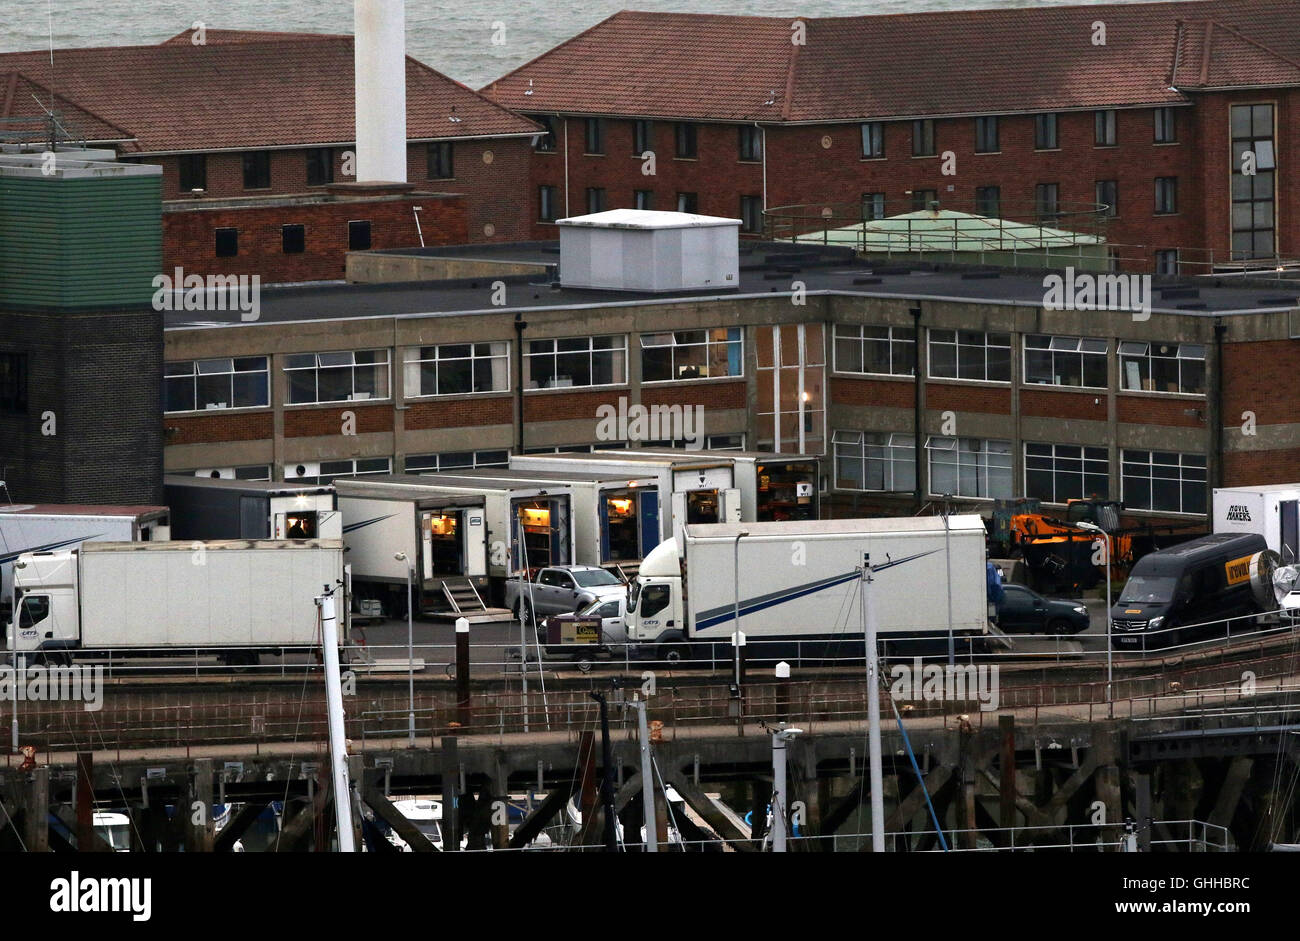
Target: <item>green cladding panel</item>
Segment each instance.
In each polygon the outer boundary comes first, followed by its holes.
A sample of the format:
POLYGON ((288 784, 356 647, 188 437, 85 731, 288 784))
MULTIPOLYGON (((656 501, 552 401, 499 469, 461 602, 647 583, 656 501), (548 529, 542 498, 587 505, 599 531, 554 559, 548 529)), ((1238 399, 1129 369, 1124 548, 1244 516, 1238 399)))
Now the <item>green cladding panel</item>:
POLYGON ((48 177, 0 173, 0 305, 21 308, 67 308, 82 309, 148 306, 155 291, 151 282, 161 269, 161 176, 156 174, 52 175, 48 177))

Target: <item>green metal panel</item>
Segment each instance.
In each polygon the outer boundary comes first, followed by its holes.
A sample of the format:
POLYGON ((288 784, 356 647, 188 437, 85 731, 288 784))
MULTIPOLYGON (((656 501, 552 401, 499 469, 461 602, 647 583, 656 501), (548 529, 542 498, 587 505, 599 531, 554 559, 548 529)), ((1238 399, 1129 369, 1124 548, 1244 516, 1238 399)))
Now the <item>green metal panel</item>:
POLYGON ((0 174, 0 304, 7 306, 55 308, 118 308, 150 305, 154 290, 151 282, 161 269, 161 176, 154 175, 63 178, 59 176, 39 177, 0 174))

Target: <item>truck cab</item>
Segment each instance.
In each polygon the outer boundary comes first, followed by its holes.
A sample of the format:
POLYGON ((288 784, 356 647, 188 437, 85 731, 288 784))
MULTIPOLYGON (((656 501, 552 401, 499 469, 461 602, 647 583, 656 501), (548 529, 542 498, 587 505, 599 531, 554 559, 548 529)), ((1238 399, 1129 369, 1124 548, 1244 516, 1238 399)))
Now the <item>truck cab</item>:
POLYGON ((15 562, 14 579, 18 612, 15 645, 16 651, 59 650, 77 646, 80 635, 76 556, 73 550, 24 554, 15 562))
POLYGON ((632 584, 627 604, 626 626, 628 643, 632 644, 637 655, 648 650, 654 658, 672 662, 686 658, 686 626, 682 584, 682 570, 678 555, 678 541, 670 538, 652 550, 642 562, 638 575, 632 584))

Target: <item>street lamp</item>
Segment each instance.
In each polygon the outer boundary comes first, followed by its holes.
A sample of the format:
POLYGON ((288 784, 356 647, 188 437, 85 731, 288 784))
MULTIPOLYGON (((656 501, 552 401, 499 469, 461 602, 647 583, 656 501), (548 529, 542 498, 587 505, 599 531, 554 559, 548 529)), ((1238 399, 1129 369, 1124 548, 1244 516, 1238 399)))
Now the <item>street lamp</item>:
POLYGON ((1106 592, 1106 637, 1107 659, 1107 684, 1108 718, 1113 718, 1112 674, 1113 666, 1112 643, 1112 619, 1111 614, 1112 604, 1111 597, 1112 593, 1111 578, 1111 543, 1109 535, 1098 525, 1084 521, 1077 521, 1079 528, 1097 533, 1101 539, 1105 554, 1106 592))
POLYGON ((733 569, 734 607, 733 611, 734 627, 734 637, 733 641, 734 655, 734 681, 738 697, 740 694, 741 673, 740 668, 740 648, 743 641, 740 632, 739 575, 738 552, 739 541, 749 535, 748 531, 741 531, 736 535, 733 545, 733 569))
POLYGON ((414 671, 413 638, 413 597, 412 584, 414 573, 414 567, 404 552, 397 552, 394 557, 398 562, 407 562, 408 666, 408 747, 414 748, 416 743, 413 677, 414 671))

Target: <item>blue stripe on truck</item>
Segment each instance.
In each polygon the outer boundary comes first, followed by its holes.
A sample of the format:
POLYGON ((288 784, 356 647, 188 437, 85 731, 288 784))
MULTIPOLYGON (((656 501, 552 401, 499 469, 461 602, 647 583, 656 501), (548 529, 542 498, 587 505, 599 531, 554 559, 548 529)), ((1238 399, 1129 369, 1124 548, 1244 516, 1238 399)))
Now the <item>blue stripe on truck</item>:
POLYGON ((345 525, 342 531, 345 533, 353 532, 359 529, 390 518, 398 514, 389 514, 384 516, 374 518, 345 525))
POLYGON ((22 549, 9 553, 0 556, 0 564, 6 564, 16 560, 21 554, 50 551, 86 541, 93 541, 104 534, 97 534, 92 536, 80 536, 60 541, 22 549))

